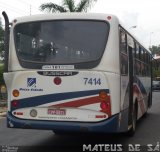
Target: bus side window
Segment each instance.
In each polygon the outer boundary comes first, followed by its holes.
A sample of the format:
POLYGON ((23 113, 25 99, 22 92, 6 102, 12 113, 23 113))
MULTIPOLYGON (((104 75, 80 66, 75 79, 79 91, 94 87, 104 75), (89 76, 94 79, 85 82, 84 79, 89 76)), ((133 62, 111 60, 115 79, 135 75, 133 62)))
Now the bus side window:
POLYGON ((123 75, 127 75, 128 73, 128 56, 124 54, 121 54, 121 74, 123 75))
POLYGON ((150 76, 151 72, 150 74, 150 56, 147 52, 146 54, 147 62, 147 76, 150 76))
POLYGON ((120 32, 120 52, 123 53, 127 54, 127 40, 125 32, 121 31, 120 32))
POLYGON ((141 75, 141 61, 140 63, 141 53, 140 47, 136 42, 135 55, 135 64, 134 62, 135 66, 135 74, 137 75, 141 75))
POLYGON ((135 73, 136 75, 140 75, 140 74, 141 70, 140 72, 141 68, 141 65, 139 61, 137 60, 135 60, 135 73))
POLYGON ((120 53, 121 67, 121 75, 128 75, 128 62, 127 47, 127 40, 125 32, 124 33, 121 29, 120 34, 120 53))
POLYGON ((136 56, 135 54, 137 60, 138 58, 139 60, 139 46, 140 45, 136 44, 136 56))

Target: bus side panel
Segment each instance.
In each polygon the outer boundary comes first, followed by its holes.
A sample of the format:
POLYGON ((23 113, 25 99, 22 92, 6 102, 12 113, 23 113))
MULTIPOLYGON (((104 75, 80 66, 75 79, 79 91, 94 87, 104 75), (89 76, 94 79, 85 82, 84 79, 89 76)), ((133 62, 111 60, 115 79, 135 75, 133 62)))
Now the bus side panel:
POLYGON ((121 87, 120 85, 121 89, 120 88, 121 92, 121 106, 120 104, 121 108, 120 123, 120 132, 126 132, 128 129, 128 121, 129 105, 129 78, 126 74, 126 76, 124 75, 122 76, 121 77, 121 87))
POLYGON ((119 90, 120 86, 120 75, 118 74, 113 73, 105 72, 106 80, 109 82, 107 82, 109 86, 110 90, 111 98, 111 102, 112 106, 111 104, 112 109, 111 109, 112 111, 113 116, 115 114, 120 113, 120 88, 119 90))
MULTIPOLYGON (((150 91, 150 78, 144 77, 142 77, 134 76, 133 91, 133 102, 138 101, 138 112, 137 119, 141 118, 146 111, 147 111, 148 107, 148 99, 150 91)), ((121 88, 125 87, 123 88, 125 89, 121 89, 121 107, 122 111, 125 111, 126 115, 121 115, 122 123, 124 127, 124 124, 128 118, 129 117, 125 117, 128 115, 129 100, 129 82, 127 81, 127 77, 121 77, 121 88)))
POLYGON ((11 101, 11 97, 10 92, 12 92, 12 82, 14 81, 13 77, 14 79, 14 73, 3 73, 3 75, 7 89, 7 93, 8 91, 7 96, 7 103, 8 105, 7 106, 9 111, 11 109, 10 104, 9 100, 10 101, 11 101))
POLYGON ((138 102, 138 112, 137 119, 141 118, 143 115, 148 109, 148 104, 150 89, 150 85, 151 79, 147 77, 143 77, 135 76, 134 81, 134 100, 137 100, 138 102))
POLYGON ((112 110, 114 114, 118 113, 118 121, 117 132, 126 132, 128 129, 128 116, 129 94, 128 83, 129 81, 127 76, 125 76, 121 77, 120 75, 112 73, 105 73, 105 74, 107 78, 110 89, 110 91, 112 98, 112 110), (121 79, 121 84, 120 81, 120 77, 121 79), (122 84, 123 81, 123 86, 121 86, 122 84), (121 91, 120 89, 121 87, 121 91), (124 102, 121 102, 122 101, 124 102))

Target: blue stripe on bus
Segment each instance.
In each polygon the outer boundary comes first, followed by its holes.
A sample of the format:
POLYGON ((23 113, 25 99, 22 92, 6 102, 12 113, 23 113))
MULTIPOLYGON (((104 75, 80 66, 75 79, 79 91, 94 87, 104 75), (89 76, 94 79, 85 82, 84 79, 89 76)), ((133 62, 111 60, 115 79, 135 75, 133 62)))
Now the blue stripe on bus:
POLYGON ((143 84, 137 76, 135 76, 134 79, 134 83, 137 83, 143 95, 144 93, 146 96, 147 92, 143 84))
POLYGON ((26 98, 18 100, 18 107, 11 107, 11 110, 13 110, 21 108, 29 107, 33 107, 49 103, 58 101, 70 99, 75 98, 83 97, 93 95, 99 94, 100 90, 101 92, 102 90, 107 92, 108 93, 109 93, 109 89, 102 89, 98 90, 93 90, 85 91, 87 90, 83 91, 73 92, 60 93, 44 95, 34 97, 26 98))

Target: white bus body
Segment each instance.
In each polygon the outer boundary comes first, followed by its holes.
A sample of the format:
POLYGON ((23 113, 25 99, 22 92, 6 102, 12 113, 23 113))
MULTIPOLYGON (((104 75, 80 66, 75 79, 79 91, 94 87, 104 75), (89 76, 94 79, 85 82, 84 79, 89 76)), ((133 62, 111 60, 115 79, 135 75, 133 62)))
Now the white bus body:
POLYGON ((8 127, 15 128, 24 128, 43 129, 57 131, 73 131, 78 132, 82 131, 97 132, 125 132, 130 130, 134 131, 135 123, 133 115, 138 119, 146 112, 151 103, 151 76, 149 70, 151 69, 149 64, 150 60, 150 52, 143 47, 120 23, 118 18, 112 15, 102 14, 93 14, 61 13, 59 14, 30 16, 18 18, 13 21, 10 30, 9 52, 8 59, 8 72, 4 73, 4 78, 7 86, 8 94, 8 112, 7 121, 8 127), (140 75, 136 74, 136 63, 142 63, 133 56, 139 53, 134 53, 136 43, 144 51, 142 55, 146 55, 146 74, 143 75, 142 70, 140 75), (122 45, 126 47, 127 54, 121 53, 122 45), (121 40, 125 34, 126 46, 121 40), (130 60, 129 51, 131 56, 133 61, 130 60), (123 67, 122 62, 128 67, 123 67), (121 31, 123 33, 121 38, 121 31), (132 69, 133 74, 130 73, 132 69))

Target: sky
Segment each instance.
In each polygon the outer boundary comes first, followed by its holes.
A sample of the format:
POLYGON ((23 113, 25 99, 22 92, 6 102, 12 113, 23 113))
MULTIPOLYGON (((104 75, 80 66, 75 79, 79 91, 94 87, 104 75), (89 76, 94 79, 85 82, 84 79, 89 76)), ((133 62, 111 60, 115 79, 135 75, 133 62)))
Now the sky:
MULTIPOLYGON (((121 20, 124 25, 130 29, 130 30, 147 48, 152 45, 160 45, 160 0, 97 0, 97 1, 88 12, 95 13, 107 13, 116 15, 121 20), (136 29, 131 27, 136 26, 136 29)), ((39 11, 39 7, 42 3, 51 2, 58 4, 61 4, 61 0, 0 0, 0 12, 5 11, 6 11, 9 17, 10 21, 17 17, 29 15, 39 14, 43 14, 44 12, 39 11)), ((4 25, 4 23, 2 15, 0 15, 1 20, 2 18, 2 22, 4 25)), ((77 4, 80 0, 75 0, 77 4)))

